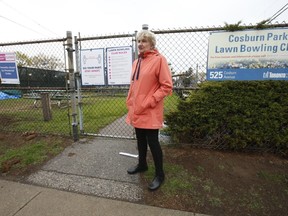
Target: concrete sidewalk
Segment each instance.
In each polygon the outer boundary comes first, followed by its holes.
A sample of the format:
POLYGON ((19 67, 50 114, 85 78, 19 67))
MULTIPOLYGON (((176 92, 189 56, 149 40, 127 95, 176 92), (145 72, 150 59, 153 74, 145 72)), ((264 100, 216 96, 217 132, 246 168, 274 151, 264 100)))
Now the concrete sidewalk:
POLYGON ((127 168, 137 163, 138 158, 124 156, 118 153, 123 152, 137 155, 136 140, 104 138, 100 136, 93 139, 85 139, 74 143, 68 147, 60 154, 47 163, 36 172, 27 177, 21 184, 13 181, 0 180, 0 216, 43 216, 47 215, 52 216, 89 216, 93 215, 116 216, 120 215, 127 216, 149 215, 150 216, 157 215, 194 216, 199 214, 155 207, 139 204, 143 198, 143 188, 148 189, 140 183, 140 175, 127 175, 127 168))
POLYGON ((69 192, 67 192, 60 190, 41 187, 4 180, 0 180, 0 215, 3 216, 95 216, 138 216, 147 215, 151 216, 155 215, 159 216, 163 215, 164 216, 200 216, 200 214, 196 214, 189 212, 178 211, 142 205, 128 202, 109 199, 69 192))

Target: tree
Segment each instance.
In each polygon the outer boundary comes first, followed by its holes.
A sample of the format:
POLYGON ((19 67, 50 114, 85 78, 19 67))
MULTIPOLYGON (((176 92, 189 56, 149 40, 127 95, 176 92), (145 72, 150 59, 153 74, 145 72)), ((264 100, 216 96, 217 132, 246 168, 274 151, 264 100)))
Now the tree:
POLYGON ((30 58, 25 54, 17 51, 16 54, 16 60, 17 66, 22 67, 30 67, 32 66, 32 62, 31 58, 30 58))
POLYGON ((186 87, 190 87, 195 79, 195 75, 193 74, 193 70, 190 66, 188 69, 188 70, 183 73, 179 74, 178 76, 178 80, 177 82, 181 85, 179 86, 186 87))
POLYGON ((64 63, 58 58, 57 58, 54 56, 48 56, 41 53, 35 56, 29 57, 29 56, 25 54, 20 52, 16 52, 17 62, 17 66, 22 67, 32 67, 42 69, 55 70, 59 70, 63 68, 64 67, 64 63))
POLYGON ((34 67, 44 69, 54 70, 58 69, 63 68, 64 65, 61 61, 61 60, 53 56, 48 56, 40 53, 38 55, 31 58, 32 62, 34 67))

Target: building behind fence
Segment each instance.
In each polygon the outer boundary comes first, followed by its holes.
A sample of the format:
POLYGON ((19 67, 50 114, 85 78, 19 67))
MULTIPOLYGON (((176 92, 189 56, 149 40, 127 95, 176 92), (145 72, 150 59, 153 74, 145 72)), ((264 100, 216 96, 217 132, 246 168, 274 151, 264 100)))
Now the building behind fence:
MULTIPOLYGON (((67 37, 58 39, 0 44, 0 52, 16 52, 18 68, 20 79, 20 85, 1 85, 0 90, 7 94, 20 94, 16 99, 10 99, 0 100, 0 130, 18 132, 35 131, 42 134, 50 134, 73 135, 73 117, 77 116, 77 132, 84 135, 92 135, 127 138, 135 138, 134 129, 127 125, 124 120, 127 112, 125 102, 126 97, 129 86, 81 86, 80 75, 79 77, 80 51, 85 49, 107 48, 111 47, 132 46, 135 59, 137 51, 135 36, 137 32, 132 33, 109 35, 93 37, 74 37, 74 44, 75 64, 74 71, 68 68, 69 58, 67 54, 67 37), (41 102, 41 96, 43 92, 50 93, 52 118, 48 121, 43 120, 43 108, 41 102), (71 71, 75 81, 76 88, 71 90, 71 71), (73 114, 73 103, 73 99, 78 112, 73 114)), ((174 95, 165 99, 165 112, 174 111, 177 106, 177 100, 183 98, 200 83, 205 81, 207 60, 208 42, 210 32, 224 30, 223 27, 169 30, 151 30, 157 35, 157 48, 168 60, 172 72, 174 87, 174 95)), ((272 27, 287 27, 288 23, 270 25, 272 27)), ((250 29, 254 26, 245 26, 250 29)))

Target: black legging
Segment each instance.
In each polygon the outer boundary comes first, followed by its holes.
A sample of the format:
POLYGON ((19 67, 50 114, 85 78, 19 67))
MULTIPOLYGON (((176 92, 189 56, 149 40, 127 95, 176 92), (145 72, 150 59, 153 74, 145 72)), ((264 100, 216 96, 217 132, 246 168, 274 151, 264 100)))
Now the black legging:
POLYGON ((155 168, 155 172, 156 176, 164 177, 163 164, 163 155, 158 136, 159 134, 159 130, 157 129, 145 129, 135 128, 136 133, 137 143, 139 155, 139 166, 147 166, 146 155, 147 157, 147 144, 148 144, 151 151, 154 162, 155 168))

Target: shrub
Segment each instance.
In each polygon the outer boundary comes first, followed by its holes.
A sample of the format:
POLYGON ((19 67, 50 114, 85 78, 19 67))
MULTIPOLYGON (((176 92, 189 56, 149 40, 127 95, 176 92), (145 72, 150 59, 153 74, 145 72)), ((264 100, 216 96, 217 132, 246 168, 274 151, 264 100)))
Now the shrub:
POLYGON ((166 115, 168 130, 171 135, 173 140, 179 142, 194 143, 199 140, 211 144, 220 145, 219 148, 234 149, 253 149, 258 148, 272 150, 283 155, 287 156, 288 152, 288 85, 287 81, 224 81, 222 82, 206 82, 201 85, 199 89, 194 91, 186 100, 179 102, 177 110, 166 115))

